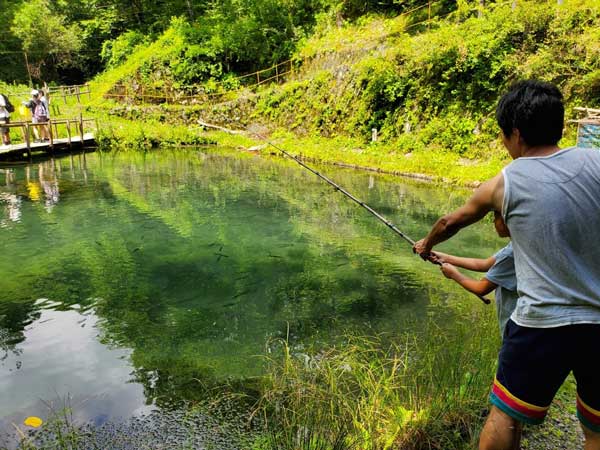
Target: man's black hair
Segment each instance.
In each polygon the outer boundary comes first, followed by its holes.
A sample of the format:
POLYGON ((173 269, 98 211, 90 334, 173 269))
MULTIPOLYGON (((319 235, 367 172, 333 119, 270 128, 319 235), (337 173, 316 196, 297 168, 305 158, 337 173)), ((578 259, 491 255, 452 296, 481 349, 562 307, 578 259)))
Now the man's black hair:
POLYGON ((510 137, 514 129, 518 129, 525 143, 531 146, 555 145, 561 140, 564 124, 564 108, 562 95, 558 88, 553 84, 536 80, 526 80, 514 84, 504 96, 500 99, 496 111, 497 122, 506 137, 510 137))

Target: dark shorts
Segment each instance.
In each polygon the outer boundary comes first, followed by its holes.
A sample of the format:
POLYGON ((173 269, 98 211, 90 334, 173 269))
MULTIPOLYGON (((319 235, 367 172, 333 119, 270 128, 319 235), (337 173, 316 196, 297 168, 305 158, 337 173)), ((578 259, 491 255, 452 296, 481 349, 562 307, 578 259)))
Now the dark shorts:
POLYGON ((574 374, 577 384, 577 411, 580 421, 591 430, 600 433, 600 324, 586 325, 575 325, 553 328, 532 328, 522 327, 509 320, 505 330, 503 342, 499 357, 498 369, 490 397, 491 403, 516 420, 530 424, 539 424, 543 422, 554 396, 570 372, 574 374))

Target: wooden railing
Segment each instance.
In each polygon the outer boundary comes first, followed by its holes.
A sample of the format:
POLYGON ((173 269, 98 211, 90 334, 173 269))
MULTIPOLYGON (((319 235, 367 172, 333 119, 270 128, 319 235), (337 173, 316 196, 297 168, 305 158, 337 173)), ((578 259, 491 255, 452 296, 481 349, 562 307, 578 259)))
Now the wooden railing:
POLYGON ((89 84, 84 84, 80 85, 51 86, 48 89, 51 98, 60 97, 63 99, 64 104, 67 104, 67 97, 76 97, 78 103, 81 103, 81 96, 87 95, 89 101, 91 98, 91 90, 89 84))
MULTIPOLYGON (((81 84, 79 85, 72 85, 50 86, 44 89, 47 91, 51 102, 58 97, 63 99, 64 104, 67 104, 67 98, 72 97, 76 97, 77 103, 81 103, 81 96, 88 95, 88 100, 91 99, 91 89, 89 84, 81 84)), ((12 95, 25 98, 31 98, 31 91, 26 92, 19 92, 12 95)))
POLYGON ((31 155, 32 144, 32 137, 36 134, 34 130, 41 130, 45 128, 48 133, 49 139, 47 142, 48 147, 52 150, 56 143, 65 144, 71 147, 74 142, 84 144, 85 140, 85 124, 90 123, 94 124, 94 129, 98 130, 98 124, 96 119, 88 119, 80 117, 71 119, 51 119, 46 122, 39 123, 35 123, 28 121, 14 122, 6 124, 0 124, 1 127, 19 129, 22 131, 23 141, 26 150, 29 156, 31 155), (59 126, 64 130, 66 136, 62 137, 59 131, 59 126))

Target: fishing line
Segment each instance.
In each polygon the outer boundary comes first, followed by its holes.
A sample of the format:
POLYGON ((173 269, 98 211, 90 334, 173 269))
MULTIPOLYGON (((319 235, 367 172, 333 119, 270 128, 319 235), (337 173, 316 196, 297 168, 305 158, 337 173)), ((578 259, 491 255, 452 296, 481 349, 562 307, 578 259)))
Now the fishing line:
POLYGON ((368 205, 356 197, 339 185, 324 175, 309 166, 297 157, 291 154, 285 150, 270 142, 265 138, 259 134, 253 133, 263 141, 281 152, 329 184, 334 187, 335 190, 340 192, 365 209, 412 246, 415 246, 415 241, 409 237, 388 220, 368 205))
MULTIPOLYGON (((415 241, 408 236, 392 223, 364 202, 333 181, 329 178, 306 164, 299 158, 271 142, 263 136, 257 133, 250 132, 267 144, 276 149, 286 156, 292 159, 304 168, 308 170, 335 188, 334 189, 340 192, 366 210, 412 246, 415 246, 415 241)), ((474 294, 482 301, 486 304, 491 304, 490 300, 484 297, 474 294)), ((430 263, 441 266, 442 264, 436 261, 428 260, 430 263)))

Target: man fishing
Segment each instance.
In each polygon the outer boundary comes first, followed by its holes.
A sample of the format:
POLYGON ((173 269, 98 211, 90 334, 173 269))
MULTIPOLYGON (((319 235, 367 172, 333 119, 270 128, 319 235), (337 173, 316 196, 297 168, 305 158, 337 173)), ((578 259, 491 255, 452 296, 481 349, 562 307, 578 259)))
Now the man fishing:
POLYGON ((495 116, 502 132, 503 143, 514 161, 495 177, 483 184, 463 206, 438 220, 426 237, 415 244, 413 250, 426 260, 432 258, 431 248, 455 235, 459 230, 480 220, 491 210, 501 213, 511 233, 517 277, 519 300, 506 328, 490 399, 492 408, 480 436, 479 450, 518 450, 520 443, 522 423, 541 424, 555 395, 570 372, 574 374, 577 384, 577 412, 585 434, 585 450, 600 450, 600 384, 597 379, 600 368, 598 349, 600 335, 600 152, 590 149, 558 147, 564 124, 564 108, 560 91, 554 85, 530 79, 516 84, 499 101, 495 116))

